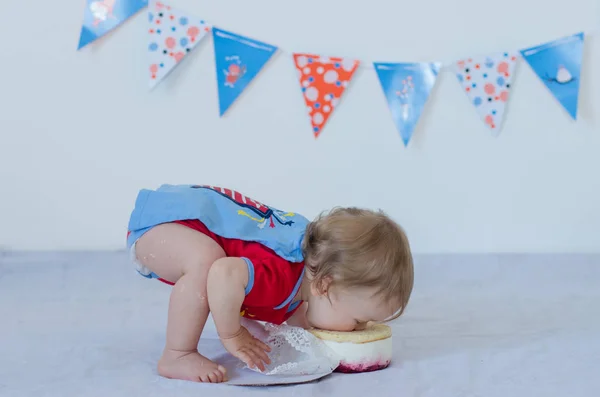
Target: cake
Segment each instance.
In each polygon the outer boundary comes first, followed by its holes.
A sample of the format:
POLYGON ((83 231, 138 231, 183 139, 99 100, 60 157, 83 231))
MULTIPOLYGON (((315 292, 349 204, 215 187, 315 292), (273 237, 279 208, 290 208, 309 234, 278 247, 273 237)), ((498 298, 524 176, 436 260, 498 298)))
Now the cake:
POLYGON ((380 370, 389 366, 392 356, 392 332, 389 326, 381 324, 377 324, 371 326, 364 330, 345 332, 339 332, 313 329, 309 331, 322 341, 341 358, 340 364, 335 371, 337 372, 350 373, 367 372, 380 370))

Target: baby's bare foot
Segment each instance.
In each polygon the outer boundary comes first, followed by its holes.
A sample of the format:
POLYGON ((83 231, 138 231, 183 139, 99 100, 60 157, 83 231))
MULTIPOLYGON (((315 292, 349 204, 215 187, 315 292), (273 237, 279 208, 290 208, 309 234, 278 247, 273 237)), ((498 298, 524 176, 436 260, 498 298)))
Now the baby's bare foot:
POLYGON ((172 379, 188 380, 188 381, 212 383, 220 383, 226 380, 226 369, 222 366, 215 363, 200 354, 196 351, 192 352, 181 352, 169 350, 165 350, 161 358, 158 363, 158 372, 161 376, 172 379))

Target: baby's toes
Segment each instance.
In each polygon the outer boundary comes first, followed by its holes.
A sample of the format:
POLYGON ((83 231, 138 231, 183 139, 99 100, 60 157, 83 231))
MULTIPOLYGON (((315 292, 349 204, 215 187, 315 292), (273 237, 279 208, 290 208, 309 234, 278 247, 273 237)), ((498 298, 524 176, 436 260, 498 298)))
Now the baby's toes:
POLYGON ((214 383, 222 383, 224 380, 224 374, 220 371, 216 369, 215 370, 208 372, 206 376, 208 380, 207 381, 207 382, 214 383))
POLYGON ((219 365, 215 371, 214 373, 218 380, 218 383, 225 382, 227 381, 227 372, 225 368, 223 366, 219 365))
POLYGON ((217 370, 215 370, 210 376, 212 383, 221 383, 225 381, 225 377, 223 373, 221 371, 217 370))
POLYGON ((211 372, 207 374, 208 379, 210 383, 220 383, 219 381, 216 373, 211 372))
POLYGON ((207 373, 205 374, 203 374, 198 377, 199 381, 203 383, 211 383, 211 381, 208 375, 210 375, 207 373))

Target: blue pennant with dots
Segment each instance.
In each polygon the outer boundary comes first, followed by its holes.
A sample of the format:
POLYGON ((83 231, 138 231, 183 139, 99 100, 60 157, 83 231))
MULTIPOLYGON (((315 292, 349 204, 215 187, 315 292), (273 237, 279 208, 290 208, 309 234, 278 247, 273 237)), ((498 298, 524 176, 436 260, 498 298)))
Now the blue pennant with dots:
POLYGON ((375 69, 394 121, 406 147, 410 140, 432 90, 436 82, 441 65, 437 63, 374 63, 375 69))
POLYGON ((577 119, 579 89, 580 85, 580 75, 583 52, 584 38, 584 33, 580 33, 537 46, 521 50, 521 54, 536 74, 573 119, 577 119))
POLYGON ((217 81, 218 88, 220 117, 224 114, 237 99, 277 51, 277 47, 220 29, 213 28, 213 35, 217 81))
POLYGON ((150 88, 154 87, 170 73, 207 35, 211 28, 205 21, 189 15, 162 2, 153 0, 149 3, 148 20, 149 26, 148 33, 149 41, 148 45, 149 77, 150 88))
POLYGON ((148 0, 86 0, 86 5, 84 13, 84 17, 78 47, 80 49, 96 40, 116 28, 143 8, 148 5, 148 0))

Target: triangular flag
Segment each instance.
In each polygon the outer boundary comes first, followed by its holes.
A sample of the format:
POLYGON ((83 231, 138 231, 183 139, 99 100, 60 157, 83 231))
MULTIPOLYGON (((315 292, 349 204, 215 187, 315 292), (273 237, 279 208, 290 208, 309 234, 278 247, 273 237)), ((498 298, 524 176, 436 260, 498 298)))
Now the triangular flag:
POLYGON ((295 65, 297 69, 303 94, 311 121, 315 138, 320 135, 330 116, 338 105, 340 100, 359 65, 360 61, 349 59, 330 57, 321 57, 317 55, 293 53, 295 65))
POLYGON ((152 88, 168 75, 185 56, 196 47, 211 29, 204 21, 191 16, 160 1, 150 0, 148 18, 150 26, 149 31, 149 42, 148 46, 150 87, 152 88))
POLYGON ((454 71, 464 91, 482 119, 495 135, 499 134, 503 123, 506 105, 510 96, 509 92, 519 54, 504 52, 470 58, 457 61, 454 65, 454 71))
POLYGON ((437 63, 373 63, 394 121, 405 145, 408 145, 432 89, 436 82, 441 65, 437 63))
POLYGON ((256 76, 277 50, 277 47, 213 27, 213 34, 216 70, 219 99, 219 103, 220 117, 224 114, 256 76))
POLYGON ((521 53, 530 66, 554 96, 567 111, 573 119, 577 120, 578 101, 580 82, 580 75, 583 53, 584 33, 580 33, 537 46, 521 50, 521 53))
POLYGON ((143 8, 148 5, 148 0, 86 0, 86 5, 82 27, 78 46, 78 50, 108 33, 116 28, 143 8))

